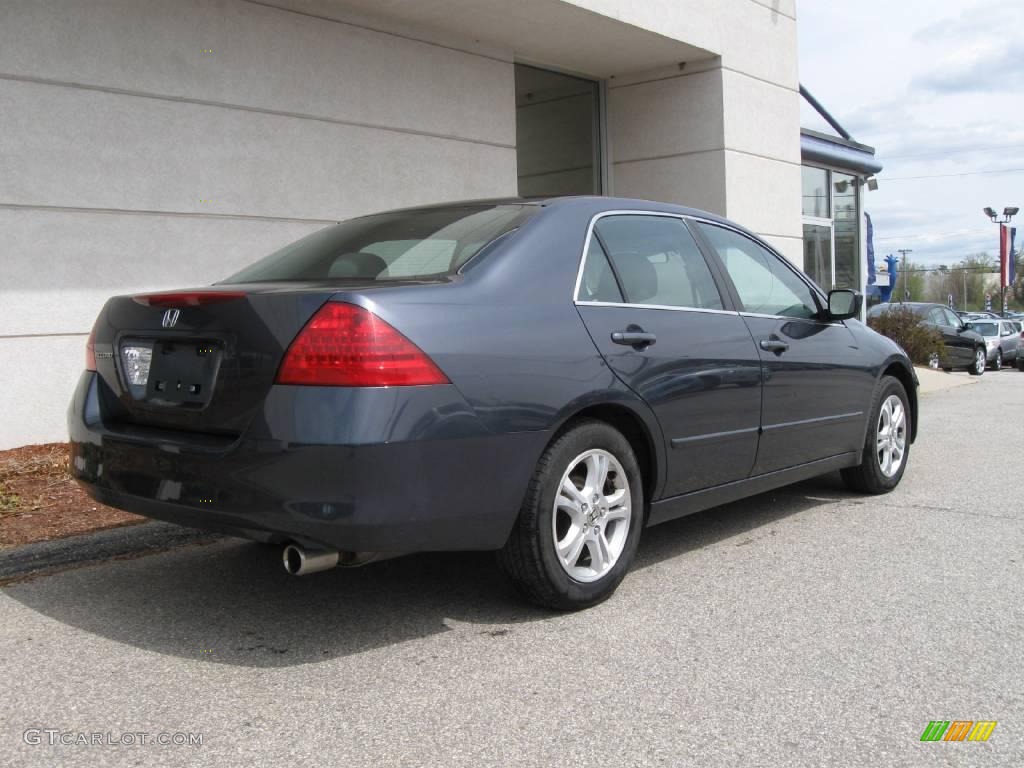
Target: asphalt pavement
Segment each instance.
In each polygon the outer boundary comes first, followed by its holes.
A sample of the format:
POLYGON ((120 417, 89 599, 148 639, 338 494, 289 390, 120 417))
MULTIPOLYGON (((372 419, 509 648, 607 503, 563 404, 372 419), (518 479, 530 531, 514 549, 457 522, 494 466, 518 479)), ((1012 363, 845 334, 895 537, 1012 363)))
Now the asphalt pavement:
POLYGON ((285 576, 275 549, 229 539, 193 542, 157 554, 103 562, 10 584, 0 594, 0 766, 240 765, 473 766, 1018 766, 1024 764, 1024 397, 1024 373, 987 373, 976 385, 923 395, 920 432, 901 488, 882 498, 853 495, 832 475, 647 530, 633 570, 611 601, 583 613, 559 615, 523 605, 484 554, 423 555, 299 578, 285 576), (988 742, 926 742, 919 738, 931 720, 998 720, 988 742))

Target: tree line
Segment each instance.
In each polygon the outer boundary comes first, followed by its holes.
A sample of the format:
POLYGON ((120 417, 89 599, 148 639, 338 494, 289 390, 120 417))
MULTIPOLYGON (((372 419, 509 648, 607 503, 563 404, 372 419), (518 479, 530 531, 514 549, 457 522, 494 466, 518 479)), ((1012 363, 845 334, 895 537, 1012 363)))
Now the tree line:
MULTIPOLYGON (((979 310, 984 308, 986 292, 992 294, 992 309, 999 310, 999 259, 985 252, 970 255, 955 264, 930 267, 908 261, 905 270, 901 269, 893 295, 893 302, 903 297, 905 289, 910 291, 910 300, 932 302, 946 304, 949 294, 953 295, 954 307, 958 309, 979 310)), ((1015 281, 1007 291, 1007 298, 1011 309, 1024 309, 1024 250, 1015 253, 1015 281)))

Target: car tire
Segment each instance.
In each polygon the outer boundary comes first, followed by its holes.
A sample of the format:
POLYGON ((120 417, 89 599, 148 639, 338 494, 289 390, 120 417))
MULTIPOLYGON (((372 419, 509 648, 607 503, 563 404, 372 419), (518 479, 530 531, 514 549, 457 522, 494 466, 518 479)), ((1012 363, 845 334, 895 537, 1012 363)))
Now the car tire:
POLYGON ((975 350, 975 362, 967 369, 970 374, 978 376, 983 375, 985 371, 987 363, 985 348, 983 347, 977 347, 975 350))
POLYGON ((1001 371, 1003 366, 1003 354, 1001 349, 997 349, 996 355, 992 366, 994 371, 1001 371))
POLYGON ((572 426, 548 446, 538 463, 510 537, 498 554, 499 565, 523 596, 538 605, 558 610, 579 610, 602 602, 615 591, 633 561, 644 522, 644 495, 640 470, 633 450, 623 435, 606 423, 587 419, 572 426), (602 462, 607 462, 599 499, 593 488, 599 481, 602 462), (576 493, 566 490, 565 483, 571 483, 576 493))
POLYGON ((909 457, 912 427, 908 396, 902 383, 894 377, 886 376, 881 380, 872 408, 860 465, 841 470, 842 479, 850 489, 864 493, 877 494, 888 493, 898 485, 906 469, 909 457), (889 433, 882 428, 895 423, 896 429, 889 440, 889 433), (897 446, 900 448, 898 466, 894 466, 897 446), (894 412, 897 401, 901 410, 901 417, 894 412), (886 464, 886 455, 891 462, 886 464))

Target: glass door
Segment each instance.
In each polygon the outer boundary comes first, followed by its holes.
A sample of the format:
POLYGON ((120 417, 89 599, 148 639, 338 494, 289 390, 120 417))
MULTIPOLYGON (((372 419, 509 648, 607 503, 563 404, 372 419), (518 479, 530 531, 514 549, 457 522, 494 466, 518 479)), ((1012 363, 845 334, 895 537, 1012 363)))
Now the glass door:
POLYGON ((850 288, 863 291, 861 280, 861 262, 859 244, 859 227, 860 221, 858 199, 858 182, 855 176, 832 171, 833 204, 833 246, 835 269, 833 286, 837 288, 850 288))
POLYGON ((830 291, 835 284, 834 266, 832 245, 833 235, 832 224, 829 220, 816 221, 805 219, 803 226, 804 258, 804 272, 820 287, 826 291, 830 291))

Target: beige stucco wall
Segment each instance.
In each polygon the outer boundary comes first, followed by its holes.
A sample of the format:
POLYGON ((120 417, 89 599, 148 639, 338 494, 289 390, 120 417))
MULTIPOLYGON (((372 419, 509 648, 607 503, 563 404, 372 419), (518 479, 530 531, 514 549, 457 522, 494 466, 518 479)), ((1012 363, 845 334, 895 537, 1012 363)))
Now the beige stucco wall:
POLYGON ((513 70, 511 61, 240 0, 90 0, 8 0, 0 5, 0 257, 0 349, 5 355, 0 377, 8 402, 21 405, 0 413, 0 448, 65 438, 64 409, 81 370, 86 336, 101 305, 110 294, 210 283, 283 244, 335 220, 370 211, 441 200, 516 194, 513 70))
MULTIPOLYGON (((678 23, 690 26, 692 43, 718 52, 719 57, 610 79, 608 103, 614 194, 668 200, 724 214, 762 235, 794 263, 802 264, 802 232, 800 214, 799 88, 797 72, 796 22, 792 3, 761 3, 754 0, 717 0, 713 2, 655 2, 628 6, 651 25, 671 7, 686 17, 678 23)), ((592 7, 607 7, 612 0, 591 0, 592 7)))
POLYGON ((64 408, 80 372, 86 334, 105 298, 113 294, 210 283, 257 257, 331 221, 369 211, 441 200, 516 194, 514 60, 606 80, 612 193, 676 201, 723 213, 763 234, 795 261, 800 258, 797 54, 793 0, 538 0, 512 6, 500 0, 374 0, 89 0, 6 0, 0 4, 0 336, 0 383, 13 407, 0 414, 0 448, 64 438, 64 408))

